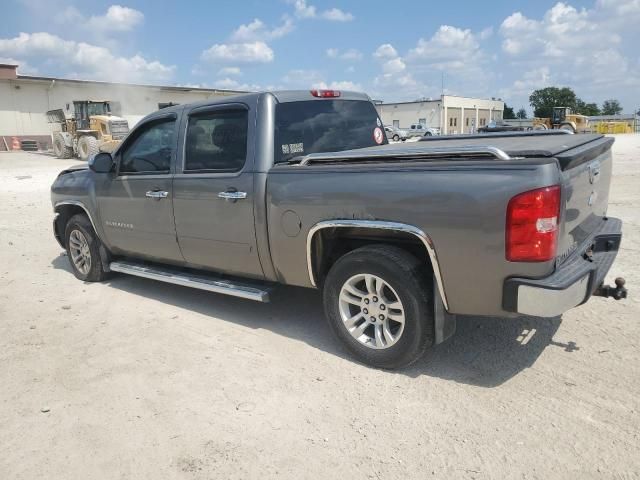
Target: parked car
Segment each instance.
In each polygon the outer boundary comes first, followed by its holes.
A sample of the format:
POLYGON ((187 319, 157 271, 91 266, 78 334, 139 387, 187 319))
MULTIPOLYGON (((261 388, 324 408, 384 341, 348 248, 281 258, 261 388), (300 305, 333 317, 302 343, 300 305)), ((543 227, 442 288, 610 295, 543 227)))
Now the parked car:
POLYGON ((52 184, 55 238, 67 253, 74 276, 85 282, 103 281, 114 271, 264 302, 277 284, 321 289, 329 326, 348 351, 360 361, 377 367, 394 368, 414 362, 431 346, 442 342, 455 332, 456 315, 555 317, 595 296, 626 297, 623 279, 610 287, 603 283, 621 243, 621 221, 607 215, 613 139, 597 135, 550 135, 489 137, 483 136, 388 145, 373 103, 364 94, 317 90, 245 94, 161 109, 140 121, 114 153, 100 153, 91 158, 87 167, 64 169, 52 184))
POLYGON ((425 125, 419 123, 417 124, 412 124, 407 131, 407 137, 417 137, 434 135, 438 135, 438 131, 425 125))
POLYGON ((505 122, 501 121, 491 121, 485 126, 477 128, 478 133, 488 133, 501 132, 522 131, 526 130, 523 127, 509 124, 505 122))
POLYGON ((393 126, 384 126, 385 131, 387 138, 395 141, 406 140, 407 138, 407 131, 398 128, 393 126))

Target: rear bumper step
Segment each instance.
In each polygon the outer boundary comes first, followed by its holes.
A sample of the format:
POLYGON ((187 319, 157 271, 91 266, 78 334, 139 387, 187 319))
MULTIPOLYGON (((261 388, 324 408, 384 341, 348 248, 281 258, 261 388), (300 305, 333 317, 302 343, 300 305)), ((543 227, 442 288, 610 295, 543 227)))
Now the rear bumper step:
POLYGON ((152 266, 126 261, 115 261, 110 264, 110 270, 116 272, 147 278, 164 282, 208 291, 238 297, 261 302, 269 302, 269 289, 257 286, 200 274, 192 274, 176 268, 161 266, 152 266))
POLYGON ((589 254, 574 255, 559 265, 553 274, 545 278, 535 279, 513 277, 505 280, 503 292, 503 306, 506 311, 543 317, 552 317, 560 315, 570 309, 587 301, 592 295, 626 298, 626 290, 623 283, 617 292, 611 287, 602 286, 604 279, 615 259, 620 245, 622 223, 619 219, 608 218, 603 224, 600 230, 593 237, 589 254))

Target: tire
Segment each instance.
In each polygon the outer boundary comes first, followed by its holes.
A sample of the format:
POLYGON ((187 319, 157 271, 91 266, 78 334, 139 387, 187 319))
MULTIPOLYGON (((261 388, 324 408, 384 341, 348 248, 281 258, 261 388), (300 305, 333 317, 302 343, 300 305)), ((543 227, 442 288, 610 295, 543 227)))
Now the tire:
POLYGON ((570 124, 563 124, 558 128, 561 130, 565 130, 570 131, 570 132, 575 134, 576 132, 572 125, 570 124))
POLYGON ((414 256, 397 247, 385 245, 371 245, 354 250, 339 258, 329 271, 323 286, 323 296, 325 312, 332 331, 350 354, 363 363, 377 368, 394 369, 409 365, 419 359, 433 343, 434 325, 431 282, 428 268, 414 256), (344 288, 354 289, 366 295, 359 297, 347 292, 344 288), (370 318, 353 320, 358 314, 363 315, 366 310, 370 318), (375 288, 366 289, 372 276, 375 288), (401 317, 405 318, 402 323, 392 319, 401 317), (381 281, 383 289, 379 299, 381 281))
POLYGON ((88 217, 83 214, 77 214, 70 218, 65 227, 65 245, 70 264, 74 275, 80 280, 88 282, 98 282, 107 278, 108 274, 104 269, 101 260, 99 248, 100 248, 100 241, 97 236, 88 217), (85 261, 83 269, 82 262, 74 260, 78 257, 78 253, 85 261), (86 246, 82 244, 86 241, 86 246))
POLYGON ((422 136, 430 136, 428 137, 432 136, 432 133, 430 131, 428 131, 422 136))
POLYGON ((547 130, 547 126, 543 124, 540 124, 533 127, 534 130, 547 130))
POLYGON ((78 141, 77 148, 78 152, 78 156, 81 160, 86 161, 92 156, 99 153, 99 147, 97 139, 89 135, 83 135, 78 141))
POLYGON ((398 134, 395 134, 392 138, 392 140, 396 141, 396 142, 400 140, 400 138, 398 134))
POLYGON ((73 148, 66 146, 63 136, 59 134, 55 134, 53 141, 53 147, 54 153, 57 158, 67 159, 73 157, 73 148))

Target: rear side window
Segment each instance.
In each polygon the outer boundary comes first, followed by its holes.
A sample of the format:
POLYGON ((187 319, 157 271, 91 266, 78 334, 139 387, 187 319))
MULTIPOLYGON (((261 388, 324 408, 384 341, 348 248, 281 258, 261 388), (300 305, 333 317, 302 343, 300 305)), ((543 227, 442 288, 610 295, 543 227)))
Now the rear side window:
MULTIPOLYGON (((348 100, 319 100, 281 103, 276 106, 276 119, 274 159, 276 163, 285 162, 296 157, 309 154, 363 148, 377 145, 375 133, 378 128, 382 134, 382 124, 372 103, 366 101, 348 100)), ((385 136, 381 135, 377 138, 383 143, 388 143, 385 136)))
POLYGON ((130 144, 125 147, 122 156, 119 169, 119 174, 156 173, 168 173, 170 169, 171 160, 175 151, 176 142, 175 129, 175 119, 172 118, 151 123, 147 126, 143 126, 141 131, 130 144))
POLYGON ((243 109, 241 110, 231 110, 207 112, 190 116, 188 124, 185 151, 185 173, 208 172, 232 172, 241 170, 245 164, 247 151, 248 111, 243 109))

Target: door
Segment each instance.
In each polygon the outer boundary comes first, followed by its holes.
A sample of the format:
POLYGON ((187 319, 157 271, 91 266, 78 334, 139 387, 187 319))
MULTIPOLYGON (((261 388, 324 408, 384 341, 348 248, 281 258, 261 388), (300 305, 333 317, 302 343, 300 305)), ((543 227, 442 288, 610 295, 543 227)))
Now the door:
POLYGON ((135 130, 116 155, 117 169, 116 175, 107 177, 104 181, 96 186, 96 194, 107 241, 110 246, 115 252, 160 261, 183 261, 177 242, 172 205, 172 179, 171 166, 175 162, 177 147, 177 123, 175 113, 146 122, 135 130))
POLYGON ((253 137, 249 124, 249 111, 244 105, 230 104, 193 109, 186 119, 186 133, 182 157, 174 179, 174 210, 178 241, 185 260, 193 265, 227 273, 264 278, 257 252, 254 221, 253 156, 253 146, 247 139, 253 137))

